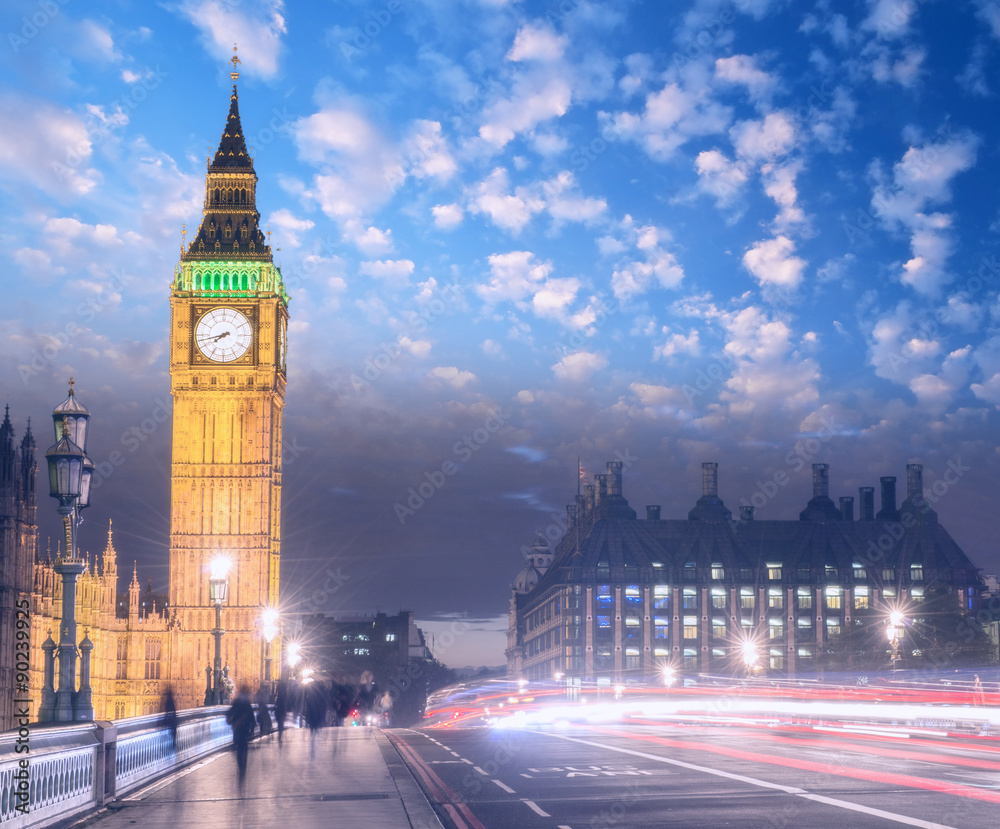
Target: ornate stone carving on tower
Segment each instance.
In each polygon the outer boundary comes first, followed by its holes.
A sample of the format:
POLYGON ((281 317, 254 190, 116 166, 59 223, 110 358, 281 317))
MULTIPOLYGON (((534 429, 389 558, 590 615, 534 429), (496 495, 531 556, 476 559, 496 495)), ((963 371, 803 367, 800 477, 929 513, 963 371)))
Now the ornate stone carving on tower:
MULTIPOLYGON (((180 707, 199 705, 204 695, 204 667, 212 661, 213 612, 209 597, 209 562, 220 552, 230 559, 228 603, 222 608, 223 657, 236 683, 258 684, 263 666, 260 623, 261 609, 277 605, 279 580, 282 419, 286 379, 285 362, 289 299, 260 228, 255 199, 257 178, 240 123, 236 83, 238 59, 234 55, 229 113, 219 146, 207 169, 203 218, 194 239, 183 249, 172 286, 170 362, 173 403, 169 613, 179 631, 172 673, 180 707)), ((279 648, 273 664, 280 665, 279 648)))

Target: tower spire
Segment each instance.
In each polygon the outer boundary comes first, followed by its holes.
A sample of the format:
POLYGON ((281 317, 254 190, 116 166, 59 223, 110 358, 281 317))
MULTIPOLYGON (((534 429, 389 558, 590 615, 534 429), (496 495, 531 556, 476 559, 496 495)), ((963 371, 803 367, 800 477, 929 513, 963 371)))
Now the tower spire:
POLYGON ((234 54, 229 61, 232 65, 231 77, 233 81, 227 120, 217 148, 208 165, 202 222, 192 242, 188 244, 184 236, 182 261, 203 260, 253 261, 272 262, 271 252, 259 227, 260 216, 256 208, 255 197, 257 179, 240 120, 236 81, 239 76, 237 69, 241 62, 234 47, 234 54))

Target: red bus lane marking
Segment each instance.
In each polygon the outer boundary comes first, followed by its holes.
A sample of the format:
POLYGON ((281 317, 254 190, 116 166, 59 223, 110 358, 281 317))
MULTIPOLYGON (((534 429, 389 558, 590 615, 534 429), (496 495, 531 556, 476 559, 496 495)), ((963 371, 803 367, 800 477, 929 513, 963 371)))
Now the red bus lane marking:
POLYGON ((698 743, 630 733, 610 728, 594 727, 594 731, 620 737, 654 743, 668 747, 693 750, 761 763, 881 783, 909 788, 915 788, 1000 804, 1000 792, 993 792, 966 786, 899 774, 859 769, 805 760, 798 760, 702 743, 698 743))
POLYGON ((390 740, 396 745, 400 752, 414 767, 429 789, 448 812, 453 821, 462 829, 468 825, 472 829, 485 829, 487 828, 476 818, 469 807, 458 796, 416 753, 403 738, 390 736, 390 740), (465 819, 464 823, 455 812, 456 808, 465 819))

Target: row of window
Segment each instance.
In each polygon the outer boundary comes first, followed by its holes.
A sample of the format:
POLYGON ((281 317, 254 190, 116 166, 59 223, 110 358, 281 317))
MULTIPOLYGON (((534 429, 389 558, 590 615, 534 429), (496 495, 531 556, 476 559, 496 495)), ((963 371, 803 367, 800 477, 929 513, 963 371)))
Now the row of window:
MULTIPOLYGON (((809 567, 786 568, 781 563, 768 563, 764 569, 767 581, 780 581, 794 572, 797 580, 801 582, 812 582, 817 575, 817 571, 809 567)), ((875 580, 879 579, 883 582, 895 582, 899 573, 905 572, 894 567, 886 567, 880 568, 866 567, 859 563, 854 563, 851 572, 856 581, 875 580)), ((699 570, 695 562, 686 562, 680 573, 680 580, 684 582, 693 582, 697 580, 699 570)), ((740 582, 757 582, 757 569, 744 567, 735 569, 740 582)), ((727 569, 720 563, 712 563, 710 570, 710 578, 714 581, 724 581, 727 576, 727 569)), ((919 582, 924 580, 924 569, 922 564, 912 564, 908 569, 910 581, 919 582)), ((835 565, 828 564, 820 571, 826 580, 839 579, 841 572, 835 565)), ((598 575, 610 573, 610 565, 604 561, 597 564, 598 575)), ((960 580, 965 577, 964 571, 956 571, 954 577, 960 580)), ((947 581, 952 575, 946 572, 941 574, 942 580, 947 581)), ((653 562, 654 569, 663 569, 663 564, 653 562)), ((635 571, 634 566, 625 569, 635 571)))

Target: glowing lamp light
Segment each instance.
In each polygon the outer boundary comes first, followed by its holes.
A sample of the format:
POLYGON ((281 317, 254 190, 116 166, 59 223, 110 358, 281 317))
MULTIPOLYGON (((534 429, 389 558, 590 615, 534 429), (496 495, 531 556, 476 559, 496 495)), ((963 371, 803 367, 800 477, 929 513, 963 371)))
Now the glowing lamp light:
POLYGON ((231 565, 230 560, 224 556, 218 556, 213 558, 210 564, 210 578, 209 582, 210 592, 210 599, 213 603, 220 604, 225 603, 228 592, 228 583, 227 578, 231 565))
POLYGON ((293 668, 298 662, 301 657, 300 652, 301 647, 299 643, 294 642, 289 644, 287 657, 289 666, 293 668))
POLYGON ((901 627, 904 621, 904 617, 902 612, 898 610, 890 612, 890 625, 893 627, 901 627))
POLYGON ((758 660, 758 654, 757 649, 754 643, 749 641, 742 644, 742 648, 743 660, 748 667, 755 665, 758 660))
POLYGON ((277 623, 278 619, 278 613, 276 609, 272 608, 266 608, 263 612, 261 617, 262 625, 262 632, 265 639, 269 644, 272 641, 279 631, 277 623))
POLYGON ((663 669, 662 674, 664 683, 667 687, 671 687, 676 681, 676 672, 673 668, 668 666, 663 669))

